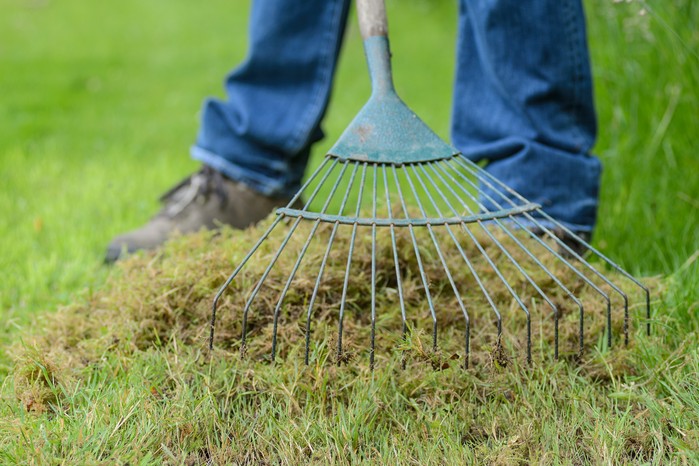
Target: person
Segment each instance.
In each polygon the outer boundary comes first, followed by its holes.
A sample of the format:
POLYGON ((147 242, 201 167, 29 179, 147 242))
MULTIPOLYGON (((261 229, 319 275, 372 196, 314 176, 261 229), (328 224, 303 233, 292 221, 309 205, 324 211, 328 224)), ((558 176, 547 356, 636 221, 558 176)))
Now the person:
MULTIPOLYGON (((451 132, 452 144, 473 161, 488 160, 487 170, 575 232, 590 235, 596 220, 601 163, 589 153, 596 139, 596 119, 584 13, 581 0, 459 0, 456 70, 451 132)), ((202 163, 202 168, 162 196, 163 209, 142 227, 114 238, 108 246, 106 261, 113 261, 134 250, 155 248, 176 231, 185 233, 226 224, 242 229, 262 219, 277 207, 285 205, 300 187, 312 145, 324 136, 320 126, 327 107, 351 0, 253 0, 249 29, 250 38, 247 59, 226 78, 226 100, 205 100, 199 131, 190 155, 202 163)))

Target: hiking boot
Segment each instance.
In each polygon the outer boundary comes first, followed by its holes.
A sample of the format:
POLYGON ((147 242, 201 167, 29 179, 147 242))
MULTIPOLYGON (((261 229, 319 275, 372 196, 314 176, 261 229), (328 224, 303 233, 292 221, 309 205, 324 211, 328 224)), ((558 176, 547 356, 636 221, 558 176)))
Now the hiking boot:
POLYGON ((223 225, 229 225, 238 229, 243 229, 265 218, 276 208, 287 205, 291 199, 283 197, 271 197, 263 195, 249 188, 245 184, 228 179, 219 172, 207 166, 203 166, 200 170, 184 180, 163 195, 159 200, 164 204, 161 210, 146 224, 140 228, 115 237, 108 246, 105 261, 113 262, 127 254, 140 250, 149 250, 158 247, 176 232, 184 234, 198 231, 203 228, 208 229, 215 229, 223 225))

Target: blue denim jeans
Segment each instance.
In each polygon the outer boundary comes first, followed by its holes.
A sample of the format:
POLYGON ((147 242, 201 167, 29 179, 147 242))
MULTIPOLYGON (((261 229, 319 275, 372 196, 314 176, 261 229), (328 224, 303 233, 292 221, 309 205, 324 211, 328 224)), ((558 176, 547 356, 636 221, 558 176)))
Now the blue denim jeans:
MULTIPOLYGON (((580 0, 460 0, 456 74, 452 118, 452 143, 473 161, 488 160, 487 170, 573 230, 591 231, 596 219, 601 163, 588 154, 596 138, 596 122, 584 14, 580 0)), ((324 136, 320 126, 327 105, 351 0, 257 0, 253 2, 250 26, 250 46, 246 60, 226 78, 227 100, 209 99, 204 105, 200 130, 192 152, 194 158, 267 195, 292 195, 299 187, 308 159, 310 146, 324 136)))

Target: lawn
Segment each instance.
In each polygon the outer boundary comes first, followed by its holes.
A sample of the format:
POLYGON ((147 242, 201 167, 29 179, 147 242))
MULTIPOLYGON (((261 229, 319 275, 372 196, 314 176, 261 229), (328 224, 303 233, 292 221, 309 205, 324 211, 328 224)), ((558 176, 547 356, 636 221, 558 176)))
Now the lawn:
MULTIPOLYGON (((220 94, 223 75, 245 55, 248 2, 121 1, 117 10, 74 0, 0 0, 0 302, 0 397, 0 463, 134 464, 267 463, 352 463, 457 464, 485 462, 696 464, 699 459, 699 289, 699 162, 695 135, 699 102, 699 5, 690 0, 586 1, 601 134, 595 152, 604 163, 600 221, 592 244, 653 286, 653 333, 646 337, 636 322, 627 351, 594 346, 583 363, 538 358, 530 368, 518 360, 506 366, 485 364, 466 372, 454 367, 436 371, 427 363, 403 372, 397 359, 387 358, 373 374, 360 357, 341 368, 319 364, 303 367, 302 355, 288 355, 285 364, 269 364, 218 353, 210 358, 193 334, 195 325, 221 276, 233 266, 230 232, 215 240, 202 235, 172 243, 159 261, 144 256, 115 269, 102 264, 103 251, 111 236, 144 222, 157 208, 157 195, 198 166, 188 157, 203 96, 220 94), (171 321, 163 320, 162 292, 194 287, 192 306, 199 310, 188 328, 177 305, 171 321)), ((402 96, 441 136, 448 137, 456 4, 445 0, 389 1, 397 88, 402 96)), ((327 137, 313 151, 317 163, 365 100, 369 90, 358 31, 353 22, 348 34, 325 127, 327 137)))

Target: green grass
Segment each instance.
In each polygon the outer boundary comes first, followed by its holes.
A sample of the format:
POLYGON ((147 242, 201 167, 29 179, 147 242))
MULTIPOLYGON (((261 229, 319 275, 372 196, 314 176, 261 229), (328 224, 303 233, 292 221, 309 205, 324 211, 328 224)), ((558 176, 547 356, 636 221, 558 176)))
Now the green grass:
MULTIPOLYGON (((211 454, 217 462, 311 461, 461 464, 468 461, 600 462, 696 463, 699 446, 699 355, 695 344, 699 331, 699 193, 696 131, 699 102, 699 6, 689 0, 614 3, 610 0, 587 0, 588 17, 601 135, 596 150, 605 166, 596 246, 639 276, 663 275, 667 290, 654 304, 655 330, 651 338, 635 335, 632 351, 633 373, 593 378, 570 363, 514 368, 480 377, 451 370, 407 373, 388 367, 372 375, 362 369, 321 370, 292 362, 284 369, 247 362, 202 364, 194 348, 175 347, 166 340, 151 350, 105 353, 98 363, 60 383, 45 366, 38 376, 59 399, 58 409, 42 414, 27 412, 15 398, 12 354, 1 354, 0 457, 3 463, 196 463, 211 454)), ((87 299, 103 287, 110 270, 100 262, 110 236, 144 222, 157 208, 157 195, 197 166, 187 155, 197 127, 197 113, 204 95, 221 95, 221 77, 244 56, 248 2, 122 1, 117 9, 73 0, 0 0, 0 323, 0 343, 16 342, 33 331, 32 322, 63 304, 87 299)), ((448 135, 455 27, 455 2, 414 0, 390 3, 397 86, 404 99, 443 137, 448 135)), ((368 91, 359 38, 354 25, 348 36, 325 129, 329 137, 315 148, 314 157, 320 157, 363 103, 368 91)))

